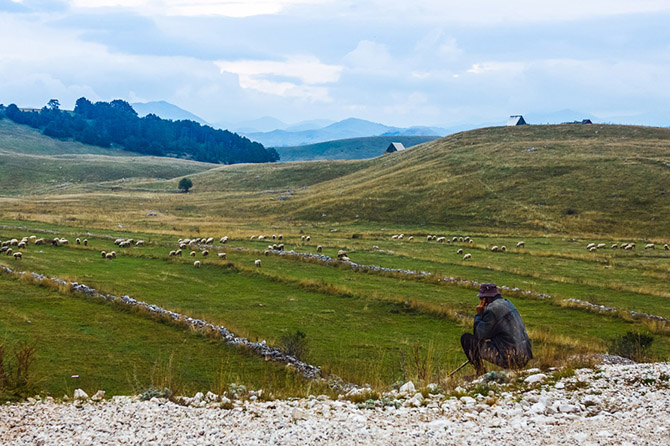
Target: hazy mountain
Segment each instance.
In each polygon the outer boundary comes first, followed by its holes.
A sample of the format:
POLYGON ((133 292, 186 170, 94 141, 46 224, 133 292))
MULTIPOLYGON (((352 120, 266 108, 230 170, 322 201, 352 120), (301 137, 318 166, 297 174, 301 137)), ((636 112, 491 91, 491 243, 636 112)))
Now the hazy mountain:
POLYGON ((326 119, 317 119, 311 120, 302 121, 298 123, 291 125, 283 129, 284 130, 292 132, 310 130, 317 129, 325 127, 334 123, 334 121, 326 119))
POLYGON ((298 146, 336 140, 385 135, 392 136, 429 136, 434 131, 433 136, 444 136, 447 132, 443 129, 430 129, 426 127, 414 127, 409 129, 394 127, 355 118, 350 118, 326 126, 321 128, 298 131, 278 130, 266 132, 243 133, 250 139, 260 142, 267 147, 277 147, 298 146))
POLYGON ((206 121, 186 110, 165 101, 153 101, 155 102, 139 103, 132 103, 131 105, 141 118, 149 114, 154 114, 164 119, 177 120, 190 120, 205 125, 209 124, 206 121))

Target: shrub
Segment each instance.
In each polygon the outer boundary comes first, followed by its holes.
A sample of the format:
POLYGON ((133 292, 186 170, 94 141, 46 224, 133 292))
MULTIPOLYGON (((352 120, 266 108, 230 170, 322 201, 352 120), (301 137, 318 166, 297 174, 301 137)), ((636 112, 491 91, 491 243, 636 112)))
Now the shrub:
POLYGON ((290 333, 283 336, 280 341, 280 348, 286 353, 300 360, 304 358, 308 352, 308 347, 305 333, 297 329, 294 333, 290 333))
POLYGON ((34 381, 31 372, 31 366, 36 358, 36 354, 35 343, 31 344, 24 341, 20 341, 15 348, 13 352, 13 364, 9 362, 9 358, 4 355, 7 351, 4 345, 0 345, 0 400, 5 399, 15 399, 25 397, 35 392, 34 387, 34 381))
POLYGON ((654 339, 650 334, 635 333, 630 331, 625 334, 615 337, 608 345, 608 349, 609 353, 631 359, 637 362, 643 361, 646 357, 647 352, 654 339))

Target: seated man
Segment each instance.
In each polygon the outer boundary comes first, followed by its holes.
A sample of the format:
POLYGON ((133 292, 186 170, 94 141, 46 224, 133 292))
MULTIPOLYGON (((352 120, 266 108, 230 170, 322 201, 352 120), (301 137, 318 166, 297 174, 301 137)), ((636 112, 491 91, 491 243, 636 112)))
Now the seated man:
POLYGON ((485 283, 480 286, 479 295, 480 303, 477 307, 477 314, 474 318, 474 335, 467 333, 462 335, 461 341, 464 352, 475 369, 478 376, 486 372, 481 360, 488 361, 504 368, 522 368, 532 357, 531 344, 524 325, 520 315, 511 302, 500 295, 495 284, 491 283, 485 283))

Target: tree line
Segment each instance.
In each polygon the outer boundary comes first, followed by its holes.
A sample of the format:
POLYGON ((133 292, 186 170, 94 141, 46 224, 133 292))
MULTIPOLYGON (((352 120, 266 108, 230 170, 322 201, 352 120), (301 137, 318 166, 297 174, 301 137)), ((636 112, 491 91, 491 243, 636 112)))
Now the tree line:
POLYGON ((107 148, 118 147, 125 150, 147 155, 177 157, 206 162, 228 164, 274 162, 279 160, 279 155, 273 147, 267 149, 261 144, 240 136, 227 130, 220 130, 188 120, 164 120, 152 113, 141 118, 128 102, 119 99, 108 102, 92 102, 83 97, 77 100, 73 111, 61 110, 59 100, 51 99, 46 106, 39 110, 23 111, 14 104, 4 107, 0 105, 0 119, 3 115, 12 121, 38 129, 46 136, 62 139, 72 139, 83 143, 107 148))

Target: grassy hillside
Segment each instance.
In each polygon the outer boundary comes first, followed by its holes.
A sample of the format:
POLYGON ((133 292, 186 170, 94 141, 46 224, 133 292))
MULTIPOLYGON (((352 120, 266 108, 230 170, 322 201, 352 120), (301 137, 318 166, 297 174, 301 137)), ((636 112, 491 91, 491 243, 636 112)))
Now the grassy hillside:
POLYGON ((392 142, 401 142, 406 148, 437 139, 439 137, 423 136, 379 136, 377 137, 355 138, 332 141, 304 146, 288 147, 279 147, 275 148, 280 155, 280 161, 284 162, 293 161, 324 160, 352 160, 372 158, 381 156, 392 142))

